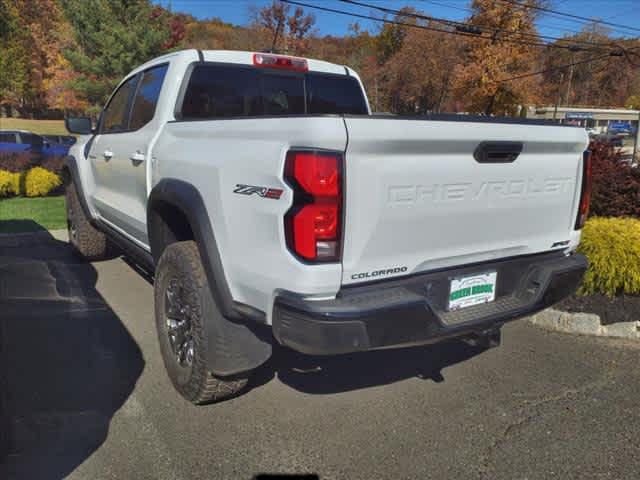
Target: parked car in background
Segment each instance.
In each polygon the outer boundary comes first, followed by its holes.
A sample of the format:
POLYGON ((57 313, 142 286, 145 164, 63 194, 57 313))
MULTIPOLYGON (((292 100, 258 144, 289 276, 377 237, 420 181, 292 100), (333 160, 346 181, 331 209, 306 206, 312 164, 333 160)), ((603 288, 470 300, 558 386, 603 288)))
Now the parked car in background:
POLYGON ((42 136, 29 131, 17 130, 0 130, 0 155, 11 153, 28 153, 32 155, 35 162, 39 162, 48 157, 59 156, 67 156, 71 144, 55 143, 51 142, 42 136))
POLYGON ((610 144, 615 147, 620 147, 620 148, 624 146, 623 137, 613 134, 603 134, 595 137, 595 140, 599 142, 610 144))
POLYGON ((76 143, 76 137, 69 135, 43 135, 43 139, 44 138, 51 143, 55 143, 63 145, 67 145, 70 146, 76 143))

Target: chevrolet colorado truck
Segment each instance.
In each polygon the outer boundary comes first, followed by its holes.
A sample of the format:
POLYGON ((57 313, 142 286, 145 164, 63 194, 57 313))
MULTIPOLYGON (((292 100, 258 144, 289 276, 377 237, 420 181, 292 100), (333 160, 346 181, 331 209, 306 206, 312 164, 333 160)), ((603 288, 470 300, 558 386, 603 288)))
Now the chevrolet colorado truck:
POLYGON ((243 389, 251 371, 268 360, 276 343, 307 355, 331 355, 426 344, 453 337, 479 342, 497 342, 502 324, 552 305, 576 289, 587 266, 586 258, 575 252, 589 207, 590 165, 585 130, 531 120, 453 115, 418 117, 372 115, 359 76, 348 67, 317 60, 264 53, 188 50, 165 55, 136 68, 117 86, 93 129, 89 118, 67 118, 68 131, 82 135, 71 150, 66 163, 68 224, 71 245, 86 259, 103 258, 114 244, 154 278, 155 319, 163 360, 172 383, 185 398, 197 404, 223 399, 243 389))

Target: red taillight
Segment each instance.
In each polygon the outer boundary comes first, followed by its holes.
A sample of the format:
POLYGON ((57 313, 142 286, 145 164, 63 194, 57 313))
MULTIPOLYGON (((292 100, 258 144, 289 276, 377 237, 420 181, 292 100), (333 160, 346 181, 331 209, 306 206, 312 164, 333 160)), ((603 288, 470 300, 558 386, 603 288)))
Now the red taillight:
POLYGON ((255 53, 253 56, 253 62, 254 66, 271 68, 284 69, 304 72, 308 71, 308 64, 306 59, 294 57, 260 53, 255 53))
POLYGON ((589 211, 589 207, 592 183, 592 173, 591 150, 586 150, 583 155, 583 169, 581 193, 577 218, 575 226, 576 231, 584 227, 589 211))
POLYGON ((285 217, 285 222, 287 245, 295 254, 308 261, 337 261, 340 257, 340 247, 342 224, 342 155, 338 153, 315 151, 290 151, 287 155, 285 167, 285 177, 294 189, 294 204, 285 217))

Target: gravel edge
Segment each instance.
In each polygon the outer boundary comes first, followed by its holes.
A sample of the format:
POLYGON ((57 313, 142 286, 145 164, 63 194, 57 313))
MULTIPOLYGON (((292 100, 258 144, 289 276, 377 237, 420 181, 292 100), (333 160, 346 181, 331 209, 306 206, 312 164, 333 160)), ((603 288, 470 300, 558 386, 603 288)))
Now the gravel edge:
POLYGON ((608 325, 602 325, 599 315, 587 313, 571 313, 549 308, 534 315, 529 318, 530 322, 540 327, 551 330, 568 333, 606 337, 611 337, 631 339, 636 339, 640 340, 640 321, 624 322, 620 322, 608 325))

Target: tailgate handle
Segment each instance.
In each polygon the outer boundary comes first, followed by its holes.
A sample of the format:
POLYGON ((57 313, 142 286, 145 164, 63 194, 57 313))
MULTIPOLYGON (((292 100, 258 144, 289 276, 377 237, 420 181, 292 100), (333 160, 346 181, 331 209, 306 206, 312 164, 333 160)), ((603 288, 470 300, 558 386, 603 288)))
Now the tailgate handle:
POLYGON ((523 142, 499 141, 487 141, 479 143, 474 152, 474 157, 477 162, 482 163, 510 163, 516 160, 516 159, 523 150, 523 142))

